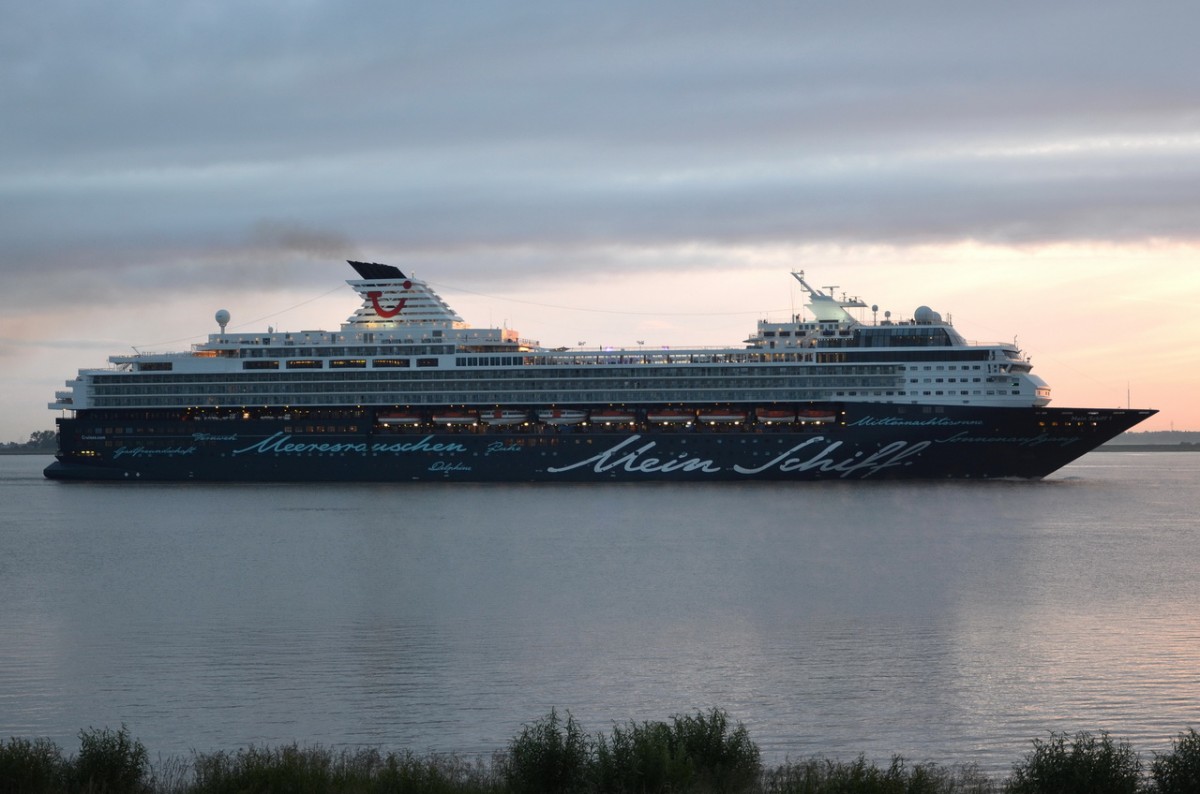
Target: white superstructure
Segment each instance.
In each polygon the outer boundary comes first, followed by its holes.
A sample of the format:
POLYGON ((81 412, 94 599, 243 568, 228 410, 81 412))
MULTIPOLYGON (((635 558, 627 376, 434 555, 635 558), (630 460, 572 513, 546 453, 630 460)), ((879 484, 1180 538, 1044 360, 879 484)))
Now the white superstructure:
POLYGON ((190 410, 216 407, 266 411, 290 408, 341 409, 459 406, 480 410, 514 407, 524 410, 634 406, 757 406, 811 402, 881 402, 906 404, 1031 407, 1049 403, 1049 390, 1014 344, 970 344, 936 313, 922 306, 909 321, 860 322, 846 309, 867 307, 858 298, 841 299, 809 285, 802 272, 793 274, 808 294, 812 321, 796 316, 785 322, 759 321, 756 332, 737 348, 596 349, 546 348, 505 328, 472 329, 423 281, 388 265, 351 262, 362 278, 349 281, 363 302, 338 331, 228 333, 223 329, 186 352, 112 356, 112 368, 81 370, 49 407, 64 410, 190 410))

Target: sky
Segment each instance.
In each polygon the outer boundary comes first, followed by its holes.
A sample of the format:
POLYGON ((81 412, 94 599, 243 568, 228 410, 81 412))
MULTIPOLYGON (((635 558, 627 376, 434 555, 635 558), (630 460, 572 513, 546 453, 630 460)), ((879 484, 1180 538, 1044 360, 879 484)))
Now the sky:
POLYGON ((0 7, 0 441, 23 439, 54 422, 46 404, 75 372, 131 350, 183 350, 216 330, 213 313, 224 307, 235 330, 334 328, 356 309, 346 258, 387 262, 428 280, 472 326, 505 325, 549 345, 739 345, 760 318, 784 319, 804 303, 789 271, 802 268, 817 285, 836 285, 900 319, 924 303, 948 316, 968 340, 1018 340, 1062 407, 1158 407, 1142 430, 1200 430, 1200 54, 1200 5, 1188 2, 857 2, 399 2, 388 0, 42 2, 0 7))

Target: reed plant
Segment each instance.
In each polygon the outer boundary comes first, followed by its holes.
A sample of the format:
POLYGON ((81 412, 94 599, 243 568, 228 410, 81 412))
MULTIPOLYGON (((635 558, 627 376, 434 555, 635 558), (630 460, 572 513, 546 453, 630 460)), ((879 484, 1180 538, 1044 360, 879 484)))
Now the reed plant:
POLYGON ((760 790, 766 794, 995 794, 996 784, 972 765, 951 768, 930 764, 920 764, 910 767, 902 757, 894 755, 889 766, 884 769, 860 755, 855 761, 841 762, 825 759, 813 759, 803 762, 790 762, 764 773, 760 790))
POLYGON ((30 739, 14 738, 0 744, 0 792, 17 792, 24 794, 146 794, 156 791, 146 748, 139 740, 131 737, 126 725, 117 730, 91 728, 80 732, 80 752, 73 758, 65 758, 60 747, 46 738, 30 739))
POLYGON ((62 790, 68 776, 68 766, 60 748, 50 740, 42 738, 36 739, 13 738, 6 742, 0 742, 0 791, 28 794, 56 794, 62 790))
POLYGON ((1034 739, 1034 749, 1015 767, 1005 789, 1011 794, 1040 794, 1051 792, 1058 794, 1136 794, 1142 787, 1142 766, 1139 755, 1125 742, 1115 742, 1104 732, 1097 736, 1088 732, 1079 732, 1073 738, 1064 733, 1051 733, 1047 740, 1034 739))
POLYGON ((615 725, 609 736, 597 735, 594 778, 595 790, 607 793, 661 791, 745 791, 756 783, 761 773, 760 752, 741 723, 731 730, 727 715, 715 708, 708 712, 674 716, 670 722, 628 723, 624 726, 615 725))
POLYGON ((489 794, 506 790, 492 768, 480 762, 472 764, 453 756, 418 757, 409 752, 383 754, 375 748, 335 751, 320 747, 301 747, 295 744, 279 748, 251 748, 232 753, 221 752, 197 755, 194 765, 194 786, 188 791, 192 794, 245 794, 249 792, 291 792, 295 794, 323 794, 327 792, 375 792, 393 794, 489 794))
POLYGON ((80 792, 102 792, 106 794, 135 794, 152 791, 153 786, 147 749, 137 738, 131 738, 127 727, 123 723, 119 730, 91 728, 80 732, 80 751, 73 764, 73 776, 80 792))
POLYGON ((1151 777, 1154 783, 1154 791, 1158 794, 1194 794, 1200 791, 1200 734, 1190 728, 1173 741, 1172 752, 1156 756, 1151 765, 1151 777))
POLYGON ((505 776, 510 790, 522 794, 539 794, 543 792, 582 792, 587 790, 592 774, 594 744, 569 712, 564 723, 553 708, 548 716, 530 725, 526 725, 510 743, 505 766, 505 776))

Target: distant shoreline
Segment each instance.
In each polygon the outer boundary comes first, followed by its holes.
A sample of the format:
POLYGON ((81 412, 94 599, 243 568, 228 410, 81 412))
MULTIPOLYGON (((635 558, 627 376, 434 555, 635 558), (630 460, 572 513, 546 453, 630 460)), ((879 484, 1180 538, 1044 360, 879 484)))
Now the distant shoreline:
POLYGON ((1185 442, 1180 442, 1175 444, 1146 444, 1108 443, 1100 446, 1092 451, 1119 452, 1200 452, 1200 444, 1185 442))

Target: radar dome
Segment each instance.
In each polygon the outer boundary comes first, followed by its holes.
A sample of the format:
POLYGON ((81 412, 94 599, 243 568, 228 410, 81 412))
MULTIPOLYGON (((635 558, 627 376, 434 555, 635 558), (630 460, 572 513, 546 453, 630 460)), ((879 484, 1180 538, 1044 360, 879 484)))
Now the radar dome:
POLYGON ((919 306, 914 313, 914 320, 920 324, 929 324, 941 322, 941 317, 939 313, 934 311, 929 306, 919 306))
POLYGON ((230 319, 230 313, 226 310, 222 309, 215 312, 215 319, 221 328, 223 333, 230 319))

